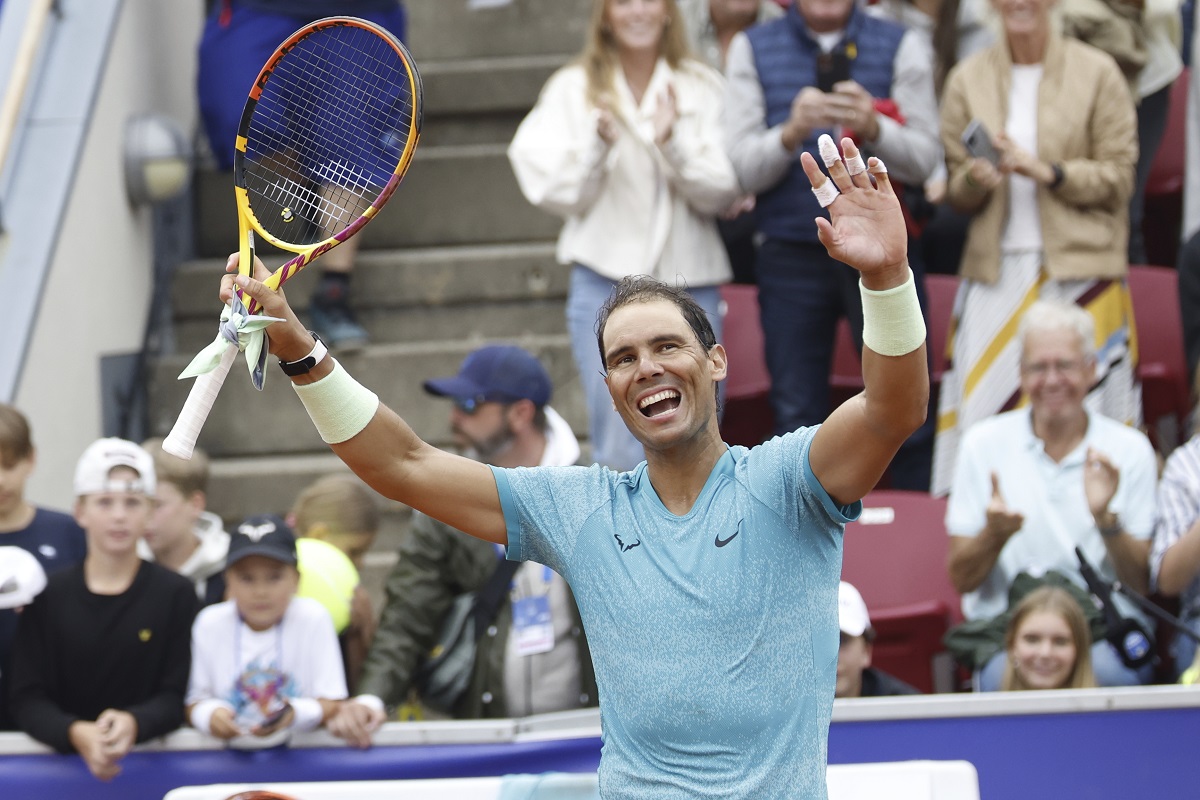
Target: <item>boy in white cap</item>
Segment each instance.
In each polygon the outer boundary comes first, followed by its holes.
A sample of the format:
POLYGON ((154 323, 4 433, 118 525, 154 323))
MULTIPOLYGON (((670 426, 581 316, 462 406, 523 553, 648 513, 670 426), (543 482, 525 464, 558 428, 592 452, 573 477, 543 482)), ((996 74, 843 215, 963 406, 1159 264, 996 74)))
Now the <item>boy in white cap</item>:
POLYGON ((835 689, 835 698, 873 697, 920 694, 919 690, 891 675, 871 666, 872 651, 875 632, 871 625, 866 605, 857 589, 843 580, 839 586, 838 598, 840 641, 835 689))
POLYGON ((190 661, 190 629, 198 604, 189 580, 138 557, 137 545, 151 517, 156 479, 151 458, 138 444, 110 437, 92 443, 80 458, 75 475, 75 517, 87 536, 88 553, 82 564, 51 575, 46 588, 20 615, 11 669, 10 700, 13 717, 22 731, 62 752, 77 751, 95 777, 108 781, 120 773, 120 761, 136 743, 171 732, 183 722, 183 702, 190 661))

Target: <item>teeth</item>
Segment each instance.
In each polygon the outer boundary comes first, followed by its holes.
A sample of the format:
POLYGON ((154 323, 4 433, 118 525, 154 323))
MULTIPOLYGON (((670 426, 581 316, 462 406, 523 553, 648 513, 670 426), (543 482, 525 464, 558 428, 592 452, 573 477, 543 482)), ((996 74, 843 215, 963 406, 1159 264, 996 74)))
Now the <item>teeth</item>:
POLYGON ((639 408, 643 409, 652 404, 658 402, 675 397, 679 397, 679 393, 674 390, 663 390, 642 400, 639 404, 639 408))

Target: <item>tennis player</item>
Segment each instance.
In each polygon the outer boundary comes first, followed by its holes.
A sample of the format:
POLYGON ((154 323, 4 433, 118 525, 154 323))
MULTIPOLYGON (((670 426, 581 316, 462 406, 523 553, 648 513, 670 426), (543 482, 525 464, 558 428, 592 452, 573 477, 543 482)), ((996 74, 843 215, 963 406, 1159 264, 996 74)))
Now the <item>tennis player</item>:
MULTIPOLYGON (((506 546, 508 558, 543 562, 565 577, 574 591, 592 648, 601 702, 603 748, 599 771, 604 798, 825 798, 826 753, 839 643, 837 603, 844 524, 858 516, 862 498, 878 481, 898 447, 925 419, 928 389, 924 328, 906 256, 906 227, 883 163, 873 158, 866 165, 851 140, 842 140, 845 161, 827 135, 820 144, 829 179, 807 152, 801 163, 830 219, 815 220, 829 254, 860 271, 864 310, 863 391, 818 426, 797 430, 750 449, 725 445, 718 429, 715 385, 727 375, 727 359, 704 313, 681 289, 639 276, 622 281, 601 311, 596 329, 612 402, 645 451, 646 461, 622 474, 600 467, 495 468, 441 451, 419 439, 404 421, 349 375, 302 326, 284 298, 259 284, 268 272, 256 263, 255 277, 235 279, 270 315, 286 319, 268 328, 271 352, 287 363, 294 386, 319 431, 337 455, 374 489, 463 531, 506 546)), ((235 276, 225 276, 221 295, 227 300, 235 276)), ((361 720, 365 728, 379 724, 382 714, 361 720)))

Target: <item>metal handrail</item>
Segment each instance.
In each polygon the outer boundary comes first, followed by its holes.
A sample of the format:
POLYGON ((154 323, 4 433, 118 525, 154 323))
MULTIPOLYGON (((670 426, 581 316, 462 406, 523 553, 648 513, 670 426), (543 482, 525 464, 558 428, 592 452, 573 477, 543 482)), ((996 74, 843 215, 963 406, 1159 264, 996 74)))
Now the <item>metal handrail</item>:
POLYGON ((38 47, 42 39, 49 15, 55 4, 55 0, 32 0, 14 59, 9 81, 0 97, 0 172, 2 172, 16 129, 17 119, 28 85, 38 47))

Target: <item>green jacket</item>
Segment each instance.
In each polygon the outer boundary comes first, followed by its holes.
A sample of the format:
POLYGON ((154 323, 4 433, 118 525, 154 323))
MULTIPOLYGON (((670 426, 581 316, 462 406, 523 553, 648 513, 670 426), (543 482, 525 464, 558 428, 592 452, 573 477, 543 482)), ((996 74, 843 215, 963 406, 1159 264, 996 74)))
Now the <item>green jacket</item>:
MULTIPOLYGON (((379 696, 390 709, 405 702, 415 674, 425 656, 436 643, 444 619, 457 595, 482 588, 496 567, 498 555, 494 545, 461 532, 414 511, 412 525, 399 550, 399 559, 386 584, 387 601, 358 686, 359 693, 379 696)), ((481 637, 471 684, 456 708, 454 716, 463 719, 508 717, 503 675, 506 645, 512 620, 507 597, 497 611, 494 629, 481 637)), ((580 657, 581 707, 598 705, 594 672, 577 607, 572 598, 573 634, 577 639, 580 657)))

